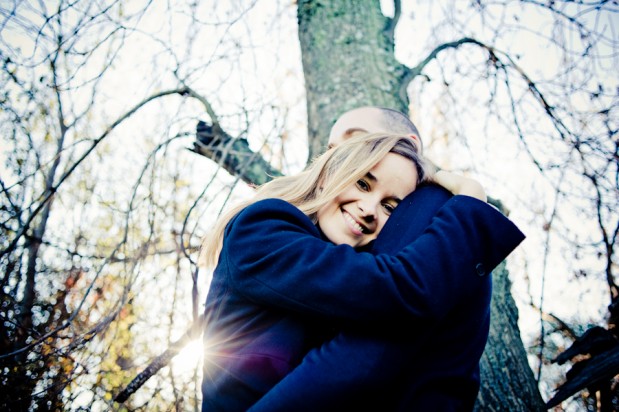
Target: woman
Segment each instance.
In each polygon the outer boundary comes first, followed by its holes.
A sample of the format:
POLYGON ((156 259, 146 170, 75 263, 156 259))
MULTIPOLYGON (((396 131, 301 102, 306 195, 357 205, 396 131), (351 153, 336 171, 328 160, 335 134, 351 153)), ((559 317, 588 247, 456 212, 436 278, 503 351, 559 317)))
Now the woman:
POLYGON ((317 336, 313 323, 304 319, 302 314, 286 313, 268 303, 255 303, 235 291, 236 279, 248 275, 243 266, 245 260, 250 259, 251 273, 256 273, 255 264, 262 258, 267 266, 273 268, 269 261, 275 258, 287 271, 302 266, 310 269, 313 262, 299 262, 293 249, 278 247, 282 243, 289 246, 295 242, 304 249, 307 241, 312 241, 312 248, 335 244, 344 244, 358 248, 366 246, 377 236, 399 201, 408 195, 425 176, 425 168, 411 140, 407 137, 376 134, 353 139, 317 158, 308 169, 297 175, 275 179, 258 189, 254 198, 236 207, 221 218, 203 248, 206 265, 212 267, 219 258, 206 302, 207 324, 204 341, 207 347, 203 381, 203 410, 243 410, 250 406, 293 368, 316 341, 313 337, 317 336), (267 232, 278 238, 274 243, 246 231, 253 226, 261 226, 261 233, 267 232), (237 248, 236 238, 255 243, 249 248, 237 248))
MULTIPOLYGON (((404 320, 441 317, 442 281, 445 273, 455 273, 465 266, 475 266, 470 257, 484 255, 479 246, 494 239, 484 239, 480 244, 466 242, 474 216, 464 220, 456 213, 448 213, 438 224, 438 230, 425 235, 395 256, 358 253, 355 249, 366 247, 377 235, 399 201, 412 191, 424 176, 424 168, 409 137, 375 134, 356 137, 325 153, 300 175, 276 179, 259 190, 255 198, 224 216, 211 237, 205 243, 205 260, 212 265, 218 259, 207 301, 206 354, 203 381, 203 410, 245 410, 287 374, 312 346, 324 340, 331 330, 328 325, 338 326, 340 322, 383 324, 404 320), (313 275, 330 273, 329 283, 342 281, 341 274, 358 274, 358 281, 338 288, 328 285, 330 290, 351 290, 350 294, 304 296, 304 282, 312 282, 313 275), (456 249, 462 256, 458 259, 428 263, 428 257, 441 253, 455 253, 456 249), (367 294, 367 299, 360 299, 359 294, 367 294), (278 293, 277 289, 293 293, 278 293)), ((503 257, 485 256, 490 266, 496 265, 503 257)), ((481 228, 480 237, 493 237, 491 231, 481 228)), ((454 188, 470 186, 454 184, 454 188)), ((312 284, 313 291, 321 285, 312 284)))

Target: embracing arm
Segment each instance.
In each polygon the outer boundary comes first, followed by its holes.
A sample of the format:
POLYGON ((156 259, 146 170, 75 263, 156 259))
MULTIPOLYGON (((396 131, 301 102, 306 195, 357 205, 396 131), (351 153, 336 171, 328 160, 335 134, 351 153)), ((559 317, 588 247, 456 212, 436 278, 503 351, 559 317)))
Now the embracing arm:
POLYGON ((464 195, 476 198, 484 202, 488 199, 482 186, 478 181, 459 175, 449 172, 441 170, 434 174, 432 180, 437 184, 443 187, 453 194, 456 195, 464 195))
POLYGON ((256 203, 241 212, 229 225, 220 260, 229 269, 233 287, 248 298, 266 306, 277 307, 302 313, 355 321, 376 321, 390 317, 441 319, 449 310, 448 303, 476 288, 475 281, 481 268, 488 272, 504 259, 523 238, 521 232, 500 213, 479 200, 466 196, 454 196, 441 209, 426 232, 395 256, 359 253, 347 245, 336 246, 319 238, 317 230, 308 218, 292 205, 280 200, 270 199, 256 203))

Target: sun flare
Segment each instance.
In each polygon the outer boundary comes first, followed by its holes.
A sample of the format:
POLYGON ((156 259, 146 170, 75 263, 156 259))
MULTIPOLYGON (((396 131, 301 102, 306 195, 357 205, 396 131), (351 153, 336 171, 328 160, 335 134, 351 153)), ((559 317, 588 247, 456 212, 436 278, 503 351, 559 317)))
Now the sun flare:
POLYGON ((183 374, 191 374, 195 372, 197 368, 202 368, 203 350, 203 343, 202 339, 197 339, 192 341, 180 351, 172 361, 173 368, 176 373, 183 374))

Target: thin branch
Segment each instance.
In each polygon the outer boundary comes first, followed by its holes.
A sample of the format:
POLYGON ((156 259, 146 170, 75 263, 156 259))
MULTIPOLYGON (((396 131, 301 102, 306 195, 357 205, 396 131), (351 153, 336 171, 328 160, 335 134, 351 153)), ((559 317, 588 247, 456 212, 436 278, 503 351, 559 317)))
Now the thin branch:
POLYGON ((401 16, 401 0, 394 0, 394 14, 393 18, 388 18, 388 23, 384 30, 384 34, 389 40, 392 45, 395 43, 395 30, 401 16))
POLYGON ((555 323, 555 330, 563 332, 570 338, 574 340, 578 339, 578 335, 574 329, 564 321, 554 314, 549 312, 545 312, 540 309, 538 305, 536 305, 531 299, 530 306, 537 311, 540 315, 541 319, 551 323, 555 323))
POLYGON ((517 65, 513 59, 508 55, 499 51, 493 47, 473 38, 466 37, 453 42, 444 43, 432 50, 428 56, 416 66, 405 71, 403 76, 399 93, 402 97, 406 96, 408 86, 413 79, 421 74, 425 67, 438 56, 441 51, 451 48, 457 48, 465 44, 472 44, 477 45, 486 50, 490 55, 490 60, 496 64, 500 62, 504 66, 513 68, 525 82, 529 90, 544 109, 544 110, 550 118, 561 138, 565 140, 567 136, 573 135, 568 128, 555 113, 555 109, 546 99, 535 83, 531 79, 521 67, 517 65), (508 64, 506 64, 499 58, 499 54, 506 60, 508 64))
POLYGON ((170 362, 187 344, 201 335, 205 323, 205 319, 202 314, 197 320, 193 322, 189 328, 180 339, 171 343, 169 347, 161 354, 151 361, 149 365, 140 373, 123 389, 119 392, 114 401, 118 403, 123 403, 145 383, 149 379, 170 362))
POLYGON ((478 40, 466 37, 453 42, 443 43, 430 52, 431 53, 416 66, 412 68, 408 68, 404 73, 401 80, 400 94, 404 101, 406 101, 407 88, 411 81, 422 73, 424 69, 430 62, 436 58, 441 51, 452 48, 457 48, 465 44, 474 44, 480 46, 485 49, 490 50, 491 48, 478 40))
POLYGON ((109 126, 99 137, 94 140, 92 144, 72 166, 64 173, 56 184, 50 187, 41 195, 42 199, 39 204, 34 210, 25 222, 7 248, 0 252, 0 258, 14 250, 22 236, 26 233, 35 218, 56 193, 58 189, 77 168, 94 150, 115 128, 134 114, 140 109, 148 103, 158 98, 169 95, 176 94, 185 95, 189 92, 187 88, 180 88, 157 93, 147 98, 140 102, 127 112, 120 117, 109 126))

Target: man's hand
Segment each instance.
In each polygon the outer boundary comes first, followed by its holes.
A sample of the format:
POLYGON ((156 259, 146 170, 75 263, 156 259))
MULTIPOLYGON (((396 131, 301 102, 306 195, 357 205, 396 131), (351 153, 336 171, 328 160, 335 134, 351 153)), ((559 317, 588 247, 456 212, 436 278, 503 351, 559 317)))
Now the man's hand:
POLYGON ((486 202, 487 198, 484 190, 480 183, 476 180, 442 170, 434 173, 433 181, 448 190, 455 195, 465 195, 473 197, 486 202))

